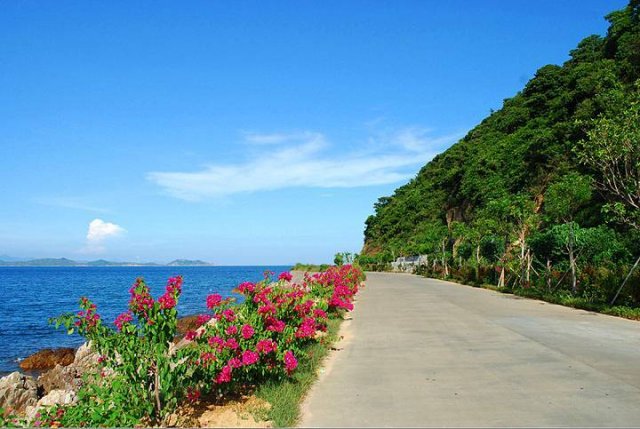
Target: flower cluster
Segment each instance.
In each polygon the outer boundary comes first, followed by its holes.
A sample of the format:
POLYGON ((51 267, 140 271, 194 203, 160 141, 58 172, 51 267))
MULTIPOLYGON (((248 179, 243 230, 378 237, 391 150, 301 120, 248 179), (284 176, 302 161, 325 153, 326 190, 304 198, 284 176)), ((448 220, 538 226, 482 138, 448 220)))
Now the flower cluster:
MULTIPOLYGON (((360 269, 349 266, 331 268, 325 272, 306 276, 301 283, 295 283, 290 272, 281 273, 274 282, 274 272, 266 271, 262 282, 243 282, 235 289, 244 299, 223 298, 220 294, 210 294, 205 301, 210 313, 197 316, 197 329, 187 332, 182 343, 175 345, 177 321, 177 304, 182 291, 182 276, 173 277, 168 280, 164 293, 156 300, 151 296, 150 290, 142 278, 137 279, 131 288, 128 309, 114 320, 115 328, 103 325, 94 304, 86 298, 81 299, 81 312, 61 317, 68 329, 72 324, 89 340, 100 355, 101 374, 114 374, 127 382, 118 385, 123 389, 122 397, 146 398, 144 403, 157 404, 153 396, 157 381, 165 407, 175 407, 181 400, 198 401, 202 394, 224 394, 238 387, 254 386, 263 381, 291 376, 305 357, 307 347, 321 337, 319 333, 326 330, 329 317, 338 316, 353 308, 353 299, 363 278, 360 269)), ((158 419, 172 411, 167 408, 158 408, 148 415, 158 419)))
POLYGON ((81 310, 76 314, 75 319, 74 325, 78 328, 81 333, 87 333, 93 331, 97 327, 100 322, 100 316, 97 312, 97 307, 87 298, 83 296, 80 301, 81 310))
POLYGON ((291 375, 298 366, 298 360, 304 353, 305 345, 318 339, 317 333, 326 330, 329 313, 337 314, 353 308, 352 302, 362 278, 362 271, 350 266, 331 268, 326 272, 308 276, 299 284, 292 282, 293 276, 288 272, 281 273, 276 282, 272 282, 273 272, 265 272, 265 280, 257 283, 242 282, 235 291, 245 297, 241 304, 236 304, 217 294, 207 296, 206 305, 212 312, 214 322, 203 326, 198 331, 190 332, 184 337, 192 343, 193 357, 203 380, 211 380, 197 386, 202 389, 230 389, 236 384, 252 384, 261 378, 291 375), (202 359, 203 354, 210 354, 213 358, 206 360, 202 359))

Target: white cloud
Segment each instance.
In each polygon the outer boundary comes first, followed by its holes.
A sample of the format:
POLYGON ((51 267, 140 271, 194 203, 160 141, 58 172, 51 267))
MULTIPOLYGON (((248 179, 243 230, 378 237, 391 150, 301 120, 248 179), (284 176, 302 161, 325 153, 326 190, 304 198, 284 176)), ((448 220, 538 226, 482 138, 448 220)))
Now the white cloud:
POLYGON ((258 145, 274 145, 298 141, 305 141, 317 139, 321 140, 325 138, 321 134, 307 131, 292 133, 271 133, 267 134, 251 132, 244 132, 243 135, 246 143, 258 145))
POLYGON ((48 206, 72 209, 100 213, 108 213, 109 210, 86 203, 82 198, 63 196, 48 196, 44 197, 36 198, 32 201, 36 203, 48 206))
POLYGON ((147 178, 163 188, 172 196, 192 201, 231 195, 236 193, 265 191, 297 187, 322 188, 350 188, 395 183, 407 180, 414 175, 418 168, 431 159, 445 142, 452 143, 460 136, 448 136, 432 139, 428 137, 428 130, 417 128, 408 128, 371 139, 364 150, 342 153, 336 150, 330 151, 330 145, 322 134, 310 131, 291 134, 245 134, 245 141, 250 144, 267 144, 280 146, 252 154, 250 158, 242 162, 223 165, 210 165, 200 171, 182 172, 149 172, 147 178))
POLYGON ((99 253, 105 250, 103 244, 106 239, 118 236, 125 232, 125 229, 118 225, 110 222, 106 222, 101 219, 97 218, 89 223, 88 231, 86 236, 87 242, 86 248, 84 250, 88 253, 99 253))

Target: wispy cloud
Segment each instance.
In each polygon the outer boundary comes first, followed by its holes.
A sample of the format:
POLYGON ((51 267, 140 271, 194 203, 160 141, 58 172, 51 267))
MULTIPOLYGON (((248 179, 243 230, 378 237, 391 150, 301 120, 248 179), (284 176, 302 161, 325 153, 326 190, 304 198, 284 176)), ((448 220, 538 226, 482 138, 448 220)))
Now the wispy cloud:
POLYGON ((243 162, 220 165, 211 164, 199 171, 175 172, 149 172, 147 178, 163 188, 174 197, 194 201, 225 196, 240 193, 264 191, 298 187, 319 188, 350 188, 395 183, 406 180, 415 174, 417 168, 434 157, 444 142, 452 143, 459 135, 430 138, 427 130, 420 128, 405 128, 396 132, 374 137, 368 141, 365 148, 348 153, 342 153, 331 146, 323 134, 309 131, 289 134, 244 134, 247 144, 263 144, 278 145, 253 154, 243 162))
POLYGON ((107 239, 118 236, 127 231, 117 224, 103 221, 102 219, 96 218, 89 223, 86 239, 86 246, 84 250, 85 253, 102 253, 105 249, 104 244, 107 239))
POLYGON ((92 205, 81 198, 76 197, 56 196, 49 196, 33 199, 35 203, 47 206, 65 208, 84 211, 100 213, 108 213, 109 210, 92 205))

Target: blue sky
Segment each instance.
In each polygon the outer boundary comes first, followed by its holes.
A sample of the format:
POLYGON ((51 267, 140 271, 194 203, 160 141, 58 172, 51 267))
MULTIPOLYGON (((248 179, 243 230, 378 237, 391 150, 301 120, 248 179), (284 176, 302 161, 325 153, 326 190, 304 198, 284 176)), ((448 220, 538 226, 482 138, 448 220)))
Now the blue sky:
POLYGON ((131 2, 111 1, 2 2, 0 6, 0 155, 0 253, 20 257, 169 261, 176 258, 199 258, 219 264, 265 264, 330 261, 336 251, 359 251, 362 245, 364 221, 373 211, 373 203, 407 181, 436 153, 442 152, 515 92, 544 64, 561 64, 583 36, 607 31, 604 15, 627 4, 622 0, 538 1, 380 1, 131 2))

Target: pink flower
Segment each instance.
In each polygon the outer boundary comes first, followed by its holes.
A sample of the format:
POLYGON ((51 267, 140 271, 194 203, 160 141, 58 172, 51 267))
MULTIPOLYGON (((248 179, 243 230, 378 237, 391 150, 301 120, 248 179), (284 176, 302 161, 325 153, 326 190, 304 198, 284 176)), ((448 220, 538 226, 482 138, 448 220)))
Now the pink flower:
POLYGON ((218 375, 215 381, 218 384, 230 382, 232 377, 232 370, 231 366, 227 365, 223 367, 221 371, 218 375))
POLYGON ((197 333, 194 331, 189 331, 187 332, 186 333, 184 337, 186 341, 192 341, 197 337, 197 333))
POLYGON ((251 350, 245 350, 242 355, 242 364, 246 366, 249 365, 255 364, 259 359, 259 354, 251 350))
POLYGON ((255 290, 255 284, 251 282, 242 282, 238 287, 238 291, 243 294, 249 293, 253 293, 255 290))
POLYGON ((268 325, 266 329, 273 332, 277 332, 281 333, 285 329, 286 325, 282 320, 276 319, 270 316, 267 320, 268 325))
POLYGON ((235 368, 239 368, 242 366, 242 362, 239 358, 235 357, 233 358, 232 358, 228 361, 228 365, 232 368, 237 369, 235 368))
POLYGON ((270 339, 264 339, 257 342, 256 349, 258 352, 263 354, 267 354, 277 349, 277 343, 270 339))
POLYGON ((317 318, 326 318, 328 317, 326 312, 324 310, 320 309, 315 309, 313 312, 314 316, 317 318))
POLYGON ((285 368, 288 374, 290 374, 297 368, 298 364, 298 362, 294 354, 290 349, 289 351, 285 352, 284 357, 285 368))
POLYGON ((212 310, 221 304, 222 300, 222 296, 219 294, 212 294, 207 297, 206 302, 207 308, 211 309, 212 310))
POLYGON ((278 280, 280 280, 291 281, 293 277, 291 273, 289 272, 283 272, 279 275, 278 280))
POLYGON ((306 338, 311 337, 315 334, 316 328, 316 324, 314 319, 308 317, 303 320, 302 324, 298 328, 295 334, 296 338, 306 338))
POLYGON ((174 297, 170 294, 168 293, 163 294, 158 300, 159 303, 162 309, 171 309, 176 306, 176 301, 174 297))
POLYGON ((206 323, 210 320, 211 320, 211 316, 210 315, 202 314, 200 315, 198 315, 196 322, 197 325, 200 326, 204 325, 206 323))
POLYGON ((239 345, 236 339, 234 338, 229 338, 225 343, 225 347, 232 350, 236 350, 239 346, 239 345))
POLYGON ((235 312, 231 309, 225 309, 222 314, 227 321, 231 322, 235 321, 236 317, 235 312))
POLYGON ((225 341, 220 337, 219 336, 216 336, 209 338, 208 343, 211 347, 215 347, 216 349, 221 350, 223 349, 225 345, 225 341))
POLYGON ((259 307, 257 311, 259 315, 275 315, 277 310, 276 311, 276 307, 271 303, 269 302, 264 305, 259 307))
POLYGON ((182 276, 176 276, 168 279, 168 282, 166 288, 166 293, 170 294, 175 296, 180 294, 182 290, 181 288, 183 281, 182 276))
POLYGON ((205 365, 207 365, 211 362, 216 360, 215 354, 210 352, 203 352, 200 357, 200 364, 207 366, 205 365))
POLYGON ((130 322, 134 319, 133 318, 130 312, 125 312, 116 317, 114 323, 116 326, 118 331, 121 331, 124 324, 130 322))
POLYGON ((196 389, 192 389, 190 386, 187 390, 186 397, 189 402, 196 402, 200 397, 200 391, 196 389))
POLYGON ((242 328, 241 332, 244 339, 249 339, 253 336, 255 332, 254 328, 250 325, 249 324, 245 324, 242 328))
POLYGON ((233 335, 237 334, 238 330, 238 327, 234 325, 231 325, 226 328, 225 333, 228 335, 233 335))

